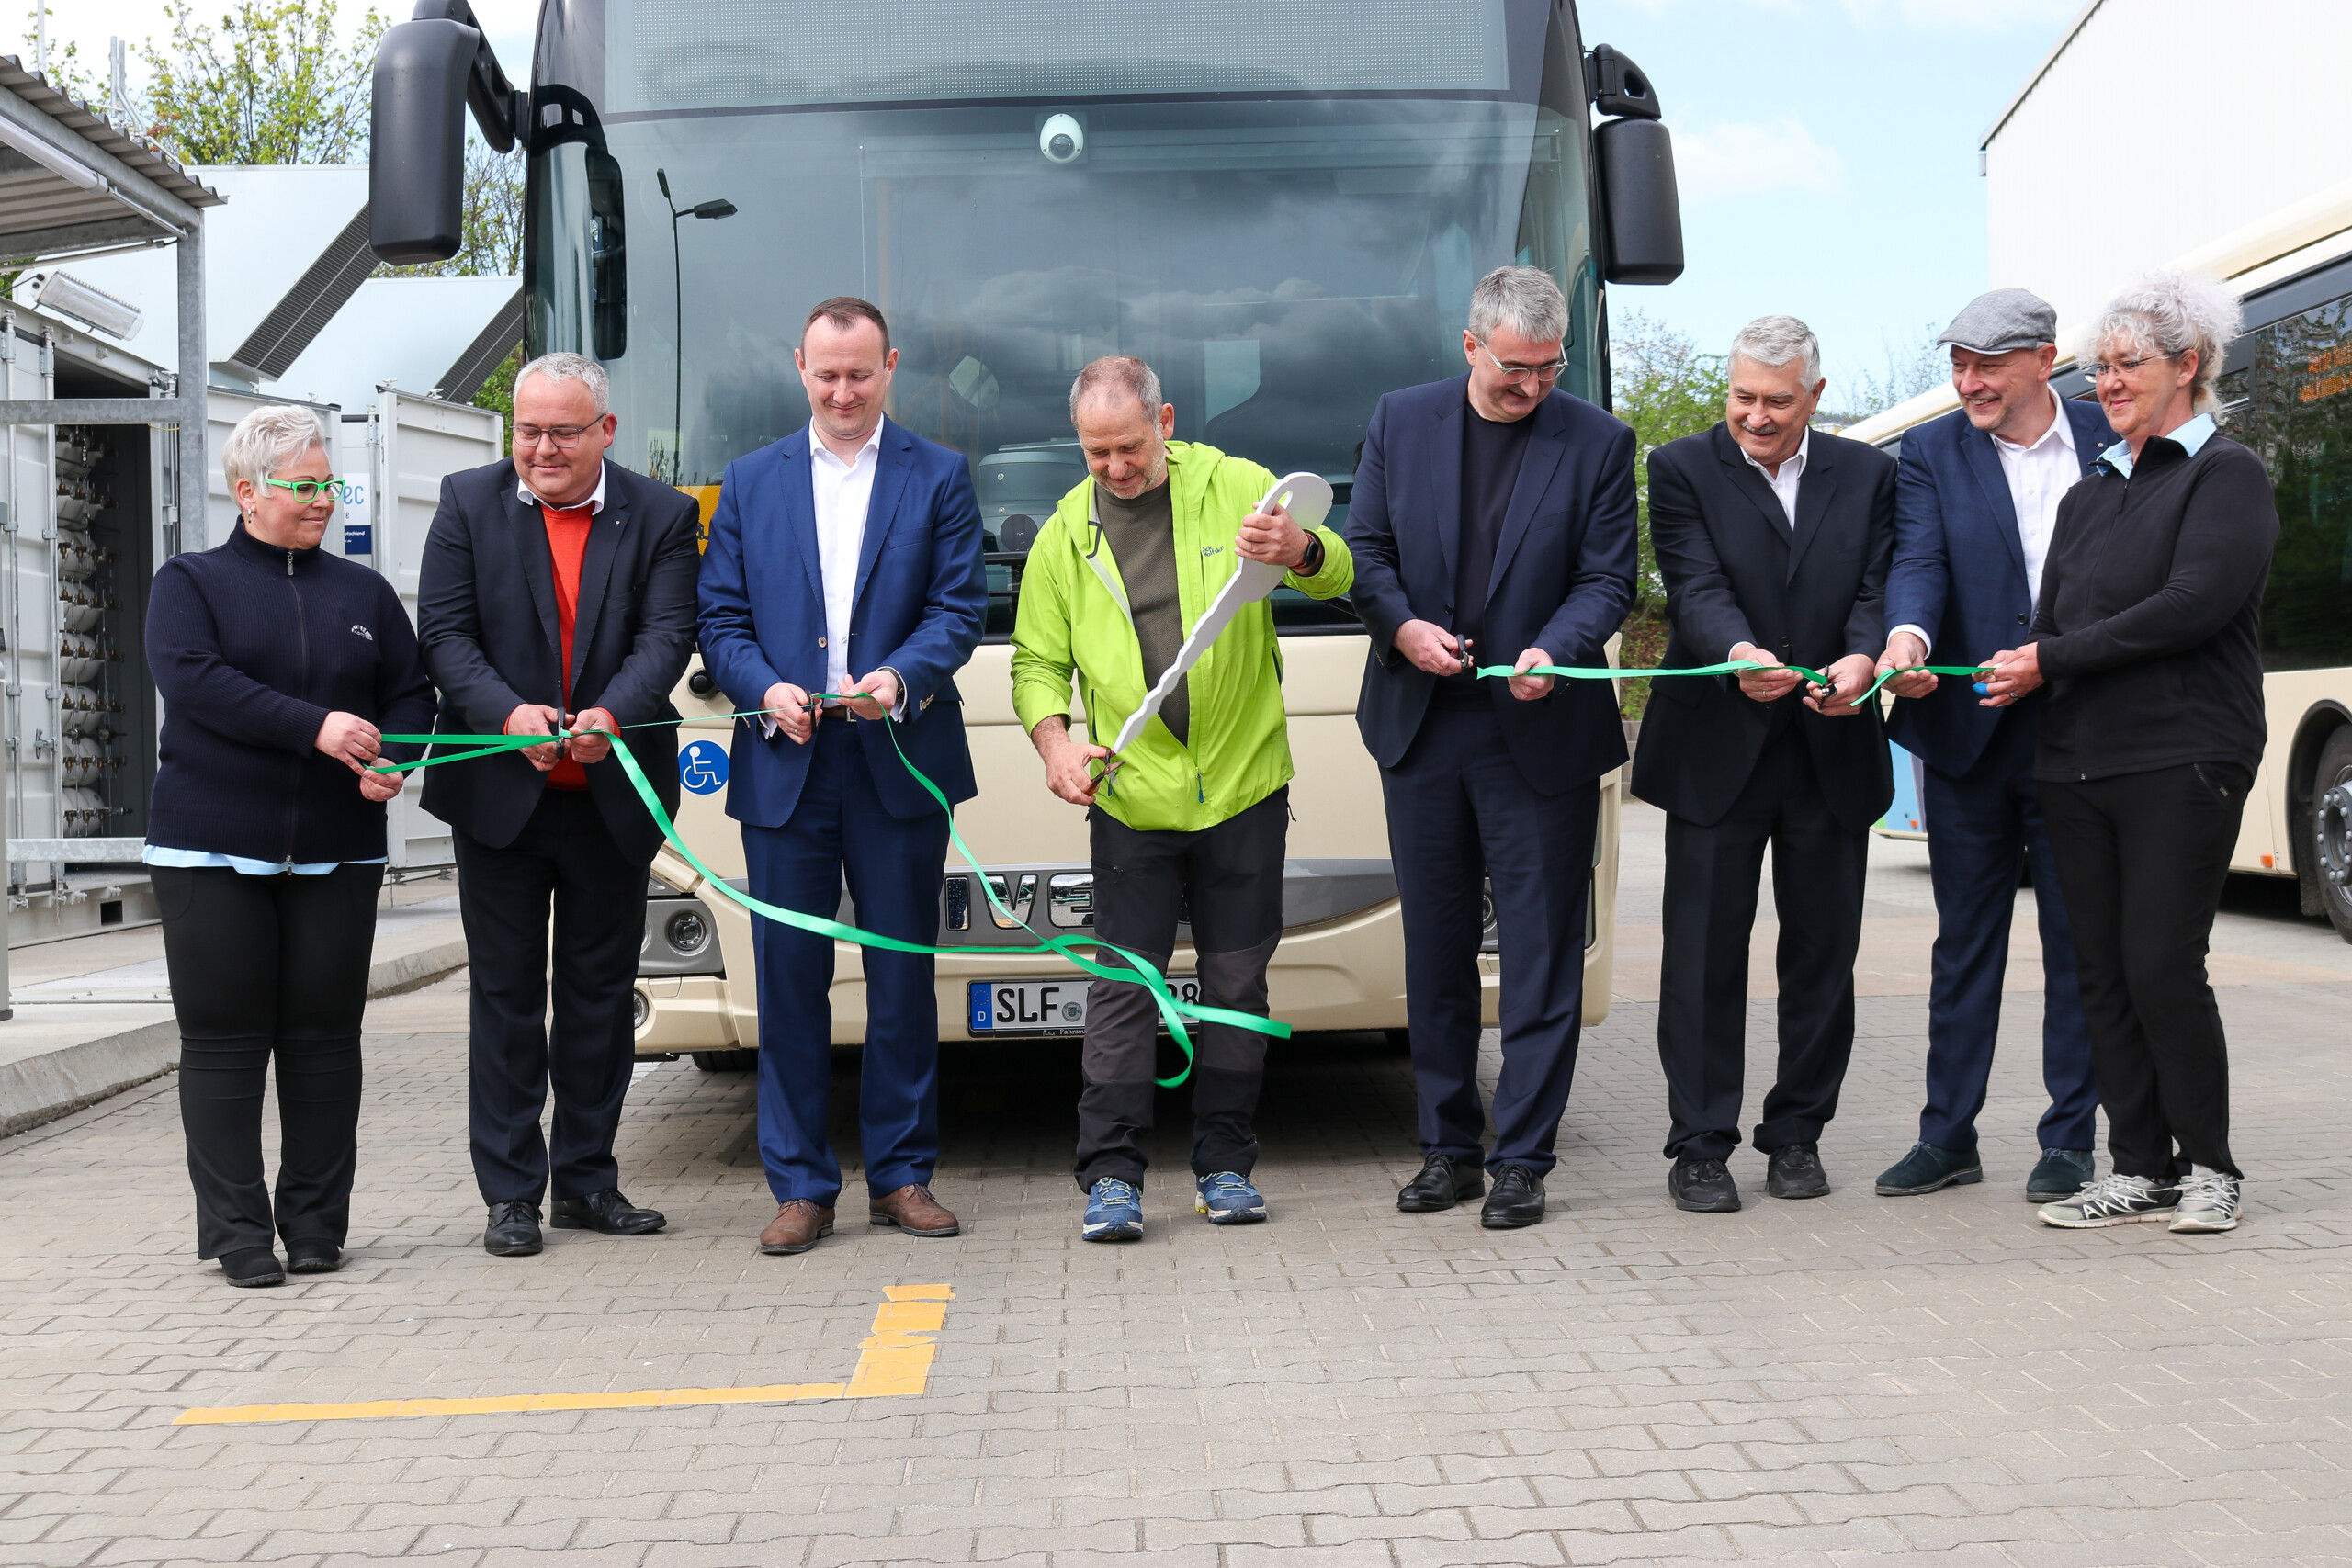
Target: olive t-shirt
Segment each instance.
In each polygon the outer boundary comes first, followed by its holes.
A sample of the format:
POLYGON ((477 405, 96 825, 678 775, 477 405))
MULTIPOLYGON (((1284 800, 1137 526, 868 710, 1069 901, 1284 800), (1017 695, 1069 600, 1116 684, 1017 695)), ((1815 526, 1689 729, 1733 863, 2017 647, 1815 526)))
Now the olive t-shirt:
MULTIPOLYGON (((1180 652, 1185 637, 1173 540, 1172 503, 1169 483, 1165 481, 1131 501, 1122 501, 1098 481, 1093 489, 1097 513, 1123 580, 1140 647, 1147 692, 1154 687, 1180 652)), ((1159 710, 1159 716, 1180 744, 1188 744, 1189 698, 1187 682, 1181 679, 1159 710)))

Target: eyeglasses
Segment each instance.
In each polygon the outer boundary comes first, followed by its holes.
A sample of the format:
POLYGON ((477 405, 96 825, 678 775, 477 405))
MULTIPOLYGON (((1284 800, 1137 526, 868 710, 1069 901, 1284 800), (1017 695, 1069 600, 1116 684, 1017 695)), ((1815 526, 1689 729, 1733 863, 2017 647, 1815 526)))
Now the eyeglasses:
POLYGON ((272 479, 264 479, 267 485, 290 491, 299 503, 305 505, 312 504, 322 498, 337 499, 342 481, 334 477, 320 480, 288 481, 272 479))
POLYGON ((546 427, 517 423, 514 428, 514 442, 516 446, 534 446, 544 438, 560 450, 571 450, 577 446, 587 431, 594 425, 578 425, 546 427))
POLYGON ((2173 359, 2177 355, 2159 355, 2106 363, 2095 362, 2081 367, 2094 383, 2111 372, 2120 375, 2125 375, 2135 371, 2145 364, 2173 359))
POLYGON ((1565 356, 1555 362, 1539 366, 1506 364, 1498 359, 1489 346, 1481 340, 1479 345, 1507 385, 1518 385, 1532 377, 1542 382, 1555 382, 1569 365, 1565 356))

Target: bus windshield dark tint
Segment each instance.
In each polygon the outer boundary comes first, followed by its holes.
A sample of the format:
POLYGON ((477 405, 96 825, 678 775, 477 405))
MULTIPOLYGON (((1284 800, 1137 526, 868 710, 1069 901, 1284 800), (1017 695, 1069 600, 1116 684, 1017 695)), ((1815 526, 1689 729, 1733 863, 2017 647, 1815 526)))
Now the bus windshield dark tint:
POLYGON ((2262 607, 2262 641, 2266 668, 2283 671, 2352 664, 2352 297, 2333 301, 2250 333, 2256 353, 2245 364, 2225 370, 2220 384, 2223 429, 2263 457, 2276 490, 2281 529, 2262 607))
MULTIPOLYGON (((1349 479, 1372 406, 1385 390, 1463 372, 1462 327, 1472 284, 1490 267, 1517 260, 1560 276, 1574 300, 1567 390, 1595 396, 1595 303, 1578 126, 1531 103, 1388 100, 1093 104, 1069 111, 1083 145, 1060 163, 1039 145, 1047 106, 692 116, 609 122, 605 144, 623 173, 628 225, 626 353, 607 360, 620 426, 616 458, 684 485, 716 484, 726 462, 805 425, 809 412, 791 358, 808 306, 831 294, 860 294, 884 308, 900 356, 889 407, 893 418, 972 460, 1001 594, 1052 504, 1083 475, 1066 406, 1075 371, 1102 354, 1140 355, 1160 374, 1182 439, 1204 442, 1267 466, 1349 479), (705 221, 689 209, 723 199, 733 214, 705 221), (684 216, 670 221, 657 171, 684 216)), ((617 282, 595 253, 586 154, 573 144, 542 152, 533 188, 532 351, 594 345, 617 282)), ((1285 600, 1285 622, 1346 615, 1285 600)))

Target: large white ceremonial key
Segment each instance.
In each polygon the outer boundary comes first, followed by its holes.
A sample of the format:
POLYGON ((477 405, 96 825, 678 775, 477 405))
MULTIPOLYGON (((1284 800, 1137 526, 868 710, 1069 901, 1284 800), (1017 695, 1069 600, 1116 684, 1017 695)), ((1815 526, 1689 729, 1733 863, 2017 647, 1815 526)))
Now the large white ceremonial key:
MULTIPOLYGON (((1132 746, 1177 685, 1244 605, 1265 599, 1287 574, 1289 568, 1239 558, 1238 568, 1216 595, 1150 693, 1123 726, 1113 746, 1114 759, 1132 746)), ((1279 480, 1254 509, 1261 514, 1279 505, 1304 529, 1318 527, 1329 513, 1335 496, 1329 481, 1313 473, 1295 472, 1279 480)))

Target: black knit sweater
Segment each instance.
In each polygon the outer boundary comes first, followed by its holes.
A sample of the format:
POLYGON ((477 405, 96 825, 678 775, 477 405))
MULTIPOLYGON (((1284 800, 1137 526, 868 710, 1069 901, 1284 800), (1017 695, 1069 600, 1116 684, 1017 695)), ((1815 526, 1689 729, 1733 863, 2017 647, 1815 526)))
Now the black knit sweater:
MULTIPOLYGON (((354 772, 313 746, 322 724, 333 710, 353 713, 388 732, 425 732, 433 727, 434 699, 411 623, 390 583, 370 569, 317 550, 287 550, 257 542, 240 524, 220 547, 171 558, 154 578, 146 626, 146 655, 165 710, 147 840, 152 845, 282 863, 365 861, 386 855, 386 807, 363 798, 354 772)), ((412 760, 422 748, 386 748, 392 760, 412 760)))

